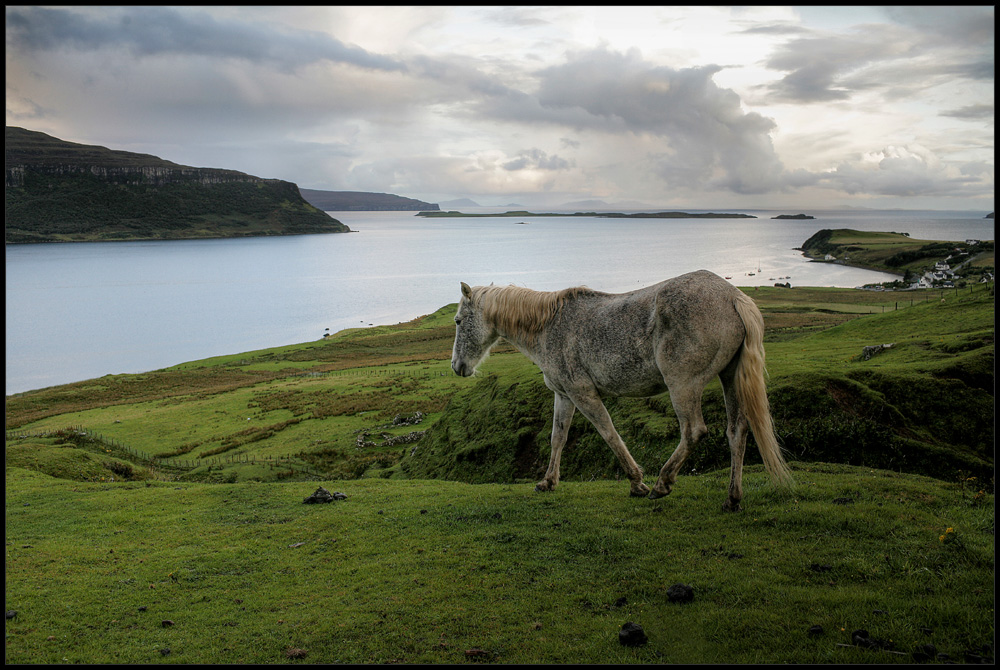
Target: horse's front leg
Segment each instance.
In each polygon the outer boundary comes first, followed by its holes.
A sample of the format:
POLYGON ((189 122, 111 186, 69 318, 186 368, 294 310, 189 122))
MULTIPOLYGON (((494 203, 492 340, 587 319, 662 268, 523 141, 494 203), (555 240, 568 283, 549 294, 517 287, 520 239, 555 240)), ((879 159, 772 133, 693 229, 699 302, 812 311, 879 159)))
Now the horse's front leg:
POLYGON ((567 397, 555 392, 553 422, 551 436, 551 451, 549 464, 544 477, 535 487, 535 491, 550 491, 555 489, 559 481, 559 469, 562 449, 565 445, 570 425, 576 408, 572 401, 567 397))
POLYGON ((630 495, 640 497, 646 496, 650 490, 643 482, 643 472, 641 468, 634 460, 614 426, 610 416, 596 391, 592 391, 572 396, 573 401, 580 410, 597 429, 603 438, 616 455, 630 481, 630 495))

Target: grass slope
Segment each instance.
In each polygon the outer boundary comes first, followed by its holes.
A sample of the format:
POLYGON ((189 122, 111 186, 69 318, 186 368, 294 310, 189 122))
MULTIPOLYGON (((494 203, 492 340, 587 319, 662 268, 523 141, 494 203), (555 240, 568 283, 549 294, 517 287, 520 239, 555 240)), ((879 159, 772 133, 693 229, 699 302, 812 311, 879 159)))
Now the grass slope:
MULTIPOLYGON (((796 459, 848 463, 951 478, 969 474, 988 479, 993 472, 994 404, 993 297, 988 289, 953 291, 944 299, 927 300, 896 310, 854 318, 832 328, 817 331, 806 319, 795 334, 787 312, 779 312, 787 330, 767 345, 770 377, 769 392, 776 429, 784 448, 796 459), (863 346, 890 343, 894 346, 868 361, 861 360, 863 346)), ((472 482, 540 478, 547 462, 552 398, 534 365, 494 355, 481 368, 481 378, 472 389, 453 396, 442 417, 399 467, 407 477, 441 476, 472 482)), ((649 399, 609 399, 605 404, 633 455, 648 474, 658 472, 680 438, 667 394, 649 399)), ((563 459, 563 477, 573 479, 615 476, 621 471, 611 452, 583 417, 575 416, 563 459)), ((725 414, 720 385, 716 381, 708 389, 702 402, 709 432, 692 454, 685 468, 699 472, 728 465, 729 451, 724 432, 725 414)), ((781 289, 750 292, 783 301, 796 292, 781 289)), ((747 461, 761 462, 752 446, 747 461)), ((835 292, 813 292, 816 301, 835 292)), ((765 304, 765 322, 774 314, 765 304)), ((789 309, 780 303, 771 303, 776 309, 789 309)))
POLYGON ((911 239, 907 233, 861 231, 850 229, 822 229, 803 243, 802 250, 806 256, 823 261, 828 254, 836 259, 832 262, 900 274, 909 273, 921 274, 934 266, 936 261, 944 261, 954 268, 960 265, 968 266, 963 274, 977 278, 985 271, 994 272, 994 241, 957 242, 911 239))
POLYGON ((993 496, 959 484, 850 466, 798 465, 795 493, 776 492, 758 467, 746 472, 748 509, 736 515, 718 511, 726 482, 723 471, 692 478, 667 501, 634 499, 616 482, 572 483, 543 496, 522 485, 370 480, 320 482, 347 497, 324 506, 301 504, 317 484, 77 483, 14 467, 7 470, 5 603, 14 616, 6 621, 5 663, 277 663, 300 659, 310 663, 836 663, 912 661, 911 652, 929 643, 954 659, 993 654, 993 496), (634 649, 619 644, 618 631, 626 621, 641 624, 650 642, 634 649), (896 652, 847 646, 858 628, 896 652), (679 582, 693 587, 693 603, 670 602, 666 589, 679 582))
MULTIPOLYGON (((101 444, 124 444, 163 466, 190 465, 187 477, 215 480, 237 477, 275 478, 274 468, 256 469, 246 463, 255 459, 292 459, 305 470, 344 476, 378 464, 380 477, 443 477, 472 481, 508 481, 539 476, 547 460, 552 400, 536 367, 509 347, 499 347, 472 381, 455 377, 449 367, 454 305, 407 324, 345 331, 321 341, 204 360, 139 375, 116 375, 12 396, 7 399, 7 426, 32 435, 77 426, 92 433, 80 447, 101 450, 101 444), (399 419, 421 414, 420 424, 399 419)), ((952 478, 964 472, 987 478, 993 463, 993 298, 990 289, 978 286, 959 290, 898 294, 837 289, 758 289, 750 292, 761 306, 767 323, 771 402, 780 439, 795 459, 852 463, 952 478), (864 345, 896 343, 871 361, 859 360, 864 345)), ((656 472, 678 442, 677 427, 667 395, 646 399, 611 399, 607 405, 621 433, 647 472, 656 472)), ((618 465, 593 428, 577 415, 565 457, 565 478, 617 477, 618 465)), ((728 465, 720 389, 716 382, 707 390, 703 404, 710 431, 687 465, 698 471, 728 465)))
MULTIPOLYGON (((759 464, 746 469, 744 513, 721 514, 728 473, 717 384, 705 393, 706 418, 712 428, 669 499, 630 499, 609 450, 586 423, 574 424, 559 491, 534 494, 532 481, 548 453, 551 398, 532 363, 508 347, 499 347, 475 380, 460 379, 449 371, 454 305, 406 324, 345 331, 316 342, 214 358, 138 375, 120 375, 7 396, 6 491, 6 663, 310 662, 697 663, 835 663, 912 661, 929 644, 956 661, 991 657, 994 632, 993 364, 993 288, 976 287, 914 295, 831 289, 751 290, 768 323, 769 391, 779 433, 793 461, 797 488, 773 490, 759 464), (626 621, 641 624, 650 642, 635 649, 618 644, 618 631, 626 621), (348 497, 327 505, 302 505, 319 484, 348 497), (679 582, 694 587, 693 603, 670 602, 666 589, 679 582), (868 361, 859 360, 862 346, 892 342, 896 345, 868 361), (852 631, 864 629, 877 648, 851 647, 852 631)), ((676 424, 666 395, 646 400, 610 402, 609 408, 637 460, 654 473, 677 442, 676 424)))

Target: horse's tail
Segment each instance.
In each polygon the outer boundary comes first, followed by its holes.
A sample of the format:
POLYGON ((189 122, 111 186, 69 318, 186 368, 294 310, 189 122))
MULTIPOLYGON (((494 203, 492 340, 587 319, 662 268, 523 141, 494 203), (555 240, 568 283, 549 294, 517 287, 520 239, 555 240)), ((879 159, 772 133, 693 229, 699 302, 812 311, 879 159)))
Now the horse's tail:
POLYGON ((775 435, 765 386, 765 352, 763 344, 764 325, 761 314, 754 301, 741 291, 737 290, 736 309, 744 325, 745 335, 736 371, 736 393, 741 410, 748 420, 764 463, 773 480, 781 484, 791 484, 791 471, 785 461, 775 435))

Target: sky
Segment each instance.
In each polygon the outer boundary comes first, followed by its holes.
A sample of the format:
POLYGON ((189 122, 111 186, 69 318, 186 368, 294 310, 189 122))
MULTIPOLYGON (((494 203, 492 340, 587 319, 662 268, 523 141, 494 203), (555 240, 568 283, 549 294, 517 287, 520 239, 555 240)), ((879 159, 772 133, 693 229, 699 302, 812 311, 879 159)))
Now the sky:
POLYGON ((323 7, 229 6, 58 7, 6 6, 6 123, 74 142, 151 154, 185 165, 231 169, 294 182, 303 188, 390 193, 437 203, 466 198, 487 206, 552 207, 597 199, 613 205, 705 209, 786 209, 851 207, 994 210, 994 8, 990 6, 782 6, 778 7, 566 6, 323 7))

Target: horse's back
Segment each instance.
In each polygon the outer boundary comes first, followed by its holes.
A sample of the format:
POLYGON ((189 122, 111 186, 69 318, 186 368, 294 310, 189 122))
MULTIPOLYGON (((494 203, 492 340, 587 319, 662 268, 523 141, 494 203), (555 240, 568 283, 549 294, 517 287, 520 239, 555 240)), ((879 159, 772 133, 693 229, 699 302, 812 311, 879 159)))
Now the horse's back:
POLYGON ((737 316, 733 306, 740 291, 718 275, 706 270, 700 270, 663 281, 651 288, 655 289, 655 307, 658 315, 666 319, 691 326, 699 329, 708 328, 731 315, 737 316))

